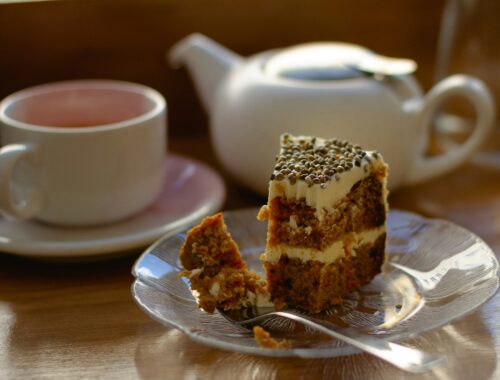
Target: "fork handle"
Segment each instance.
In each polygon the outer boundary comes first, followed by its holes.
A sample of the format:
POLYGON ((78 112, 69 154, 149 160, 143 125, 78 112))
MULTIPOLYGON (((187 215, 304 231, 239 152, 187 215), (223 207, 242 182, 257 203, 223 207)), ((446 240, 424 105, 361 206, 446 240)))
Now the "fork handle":
POLYGON ((337 328, 329 327, 327 322, 321 322, 300 314, 288 311, 278 311, 273 314, 293 320, 351 345, 386 361, 401 369, 414 373, 420 373, 425 371, 437 364, 443 362, 446 358, 444 355, 429 353, 397 344, 386 340, 359 333, 354 330, 343 329, 341 333, 337 328))

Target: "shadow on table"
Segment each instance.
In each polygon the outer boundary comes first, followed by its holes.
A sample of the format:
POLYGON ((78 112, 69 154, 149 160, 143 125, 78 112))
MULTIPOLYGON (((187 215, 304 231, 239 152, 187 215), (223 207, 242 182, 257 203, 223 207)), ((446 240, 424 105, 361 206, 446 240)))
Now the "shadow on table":
MULTIPOLYGON (((261 379, 316 378, 354 378, 358 379, 399 378, 439 379, 443 378, 456 379, 489 379, 496 370, 496 360, 497 354, 491 334, 499 335, 500 331, 493 331, 484 323, 481 311, 477 312, 439 330, 425 334, 411 341, 411 346, 425 350, 447 354, 448 360, 446 364, 424 374, 412 376, 368 354, 362 354, 326 359, 270 358, 223 351, 194 343, 180 331, 171 329, 155 339, 141 340, 137 348, 135 356, 137 371, 143 379, 151 379, 163 376, 169 378, 202 378, 206 379, 217 378, 261 379)), ((498 295, 484 307, 500 302, 498 295)), ((485 323, 495 323, 493 309, 493 320, 485 323)))

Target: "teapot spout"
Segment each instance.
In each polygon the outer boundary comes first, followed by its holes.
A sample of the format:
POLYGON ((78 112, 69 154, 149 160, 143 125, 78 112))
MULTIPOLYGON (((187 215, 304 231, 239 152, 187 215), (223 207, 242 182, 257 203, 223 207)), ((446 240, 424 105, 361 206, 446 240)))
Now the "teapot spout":
POLYGON ((206 111, 210 112, 215 97, 215 93, 222 80, 231 69, 242 61, 242 57, 233 52, 209 38, 201 34, 195 33, 184 38, 175 44, 170 50, 168 54, 168 60, 172 67, 177 68, 186 64, 190 72, 203 105, 206 111))

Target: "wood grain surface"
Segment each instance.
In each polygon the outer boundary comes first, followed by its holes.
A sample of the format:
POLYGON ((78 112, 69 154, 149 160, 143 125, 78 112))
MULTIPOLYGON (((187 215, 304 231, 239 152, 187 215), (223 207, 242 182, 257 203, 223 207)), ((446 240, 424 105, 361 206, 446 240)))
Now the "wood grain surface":
MULTIPOLYGON (((137 81, 157 88, 166 96, 170 105, 170 150, 205 162, 223 174, 228 190, 224 210, 260 205, 266 200, 249 192, 227 177, 214 156, 204 116, 186 72, 167 69, 163 57, 167 48, 184 35, 196 31, 205 33, 244 55, 275 47, 312 40, 341 40, 359 43, 385 54, 414 58, 421 64, 417 76, 427 88, 431 84, 436 36, 443 2, 400 1, 392 0, 377 2, 365 0, 354 3, 346 0, 301 2, 297 1, 212 1, 191 0, 91 1, 62 1, 0 5, 0 97, 23 87, 54 80, 99 77, 137 81)), ((129 290, 133 280, 130 270, 141 249, 111 260, 73 263, 36 260, 0 253, 0 379, 319 379, 500 379, 500 298, 498 294, 472 314, 442 328, 408 341, 411 346, 447 354, 449 359, 445 365, 419 376, 409 375, 365 353, 332 359, 263 358, 213 349, 193 342, 178 330, 164 327, 147 316, 134 304, 129 290)), ((391 207, 413 211, 432 217, 445 218, 460 224, 479 235, 500 255, 500 183, 498 170, 482 168, 471 162, 458 170, 432 182, 394 192, 390 198, 391 207)))

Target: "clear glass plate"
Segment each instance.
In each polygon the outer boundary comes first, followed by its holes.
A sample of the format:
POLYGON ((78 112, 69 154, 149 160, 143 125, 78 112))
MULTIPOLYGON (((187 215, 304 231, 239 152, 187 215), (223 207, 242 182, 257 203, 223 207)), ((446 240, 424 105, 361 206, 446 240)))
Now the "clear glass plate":
MULTIPOLYGON (((351 326, 389 340, 403 340, 442 326, 472 311, 494 295, 498 287, 498 263, 492 250, 479 238, 465 229, 447 221, 424 218, 415 214, 392 210, 388 217, 387 261, 381 274, 376 277, 372 283, 346 297, 342 305, 331 309, 319 316, 343 327, 351 326)), ((314 358, 339 356, 359 352, 355 348, 282 319, 271 322, 271 326, 263 326, 272 329, 273 337, 291 339, 293 347, 289 349, 267 349, 257 346, 251 331, 232 324, 217 313, 208 314, 199 309, 189 289, 188 281, 178 276, 180 269, 178 253, 185 236, 185 232, 174 235, 165 236, 143 253, 133 268, 133 273, 136 279, 132 287, 133 298, 149 316, 163 324, 176 327, 196 341, 213 347, 245 353, 272 356, 293 356, 314 358)), ((264 249, 267 224, 256 220, 258 208, 224 212, 226 224, 250 268, 262 274, 263 270, 258 257, 264 249)))

